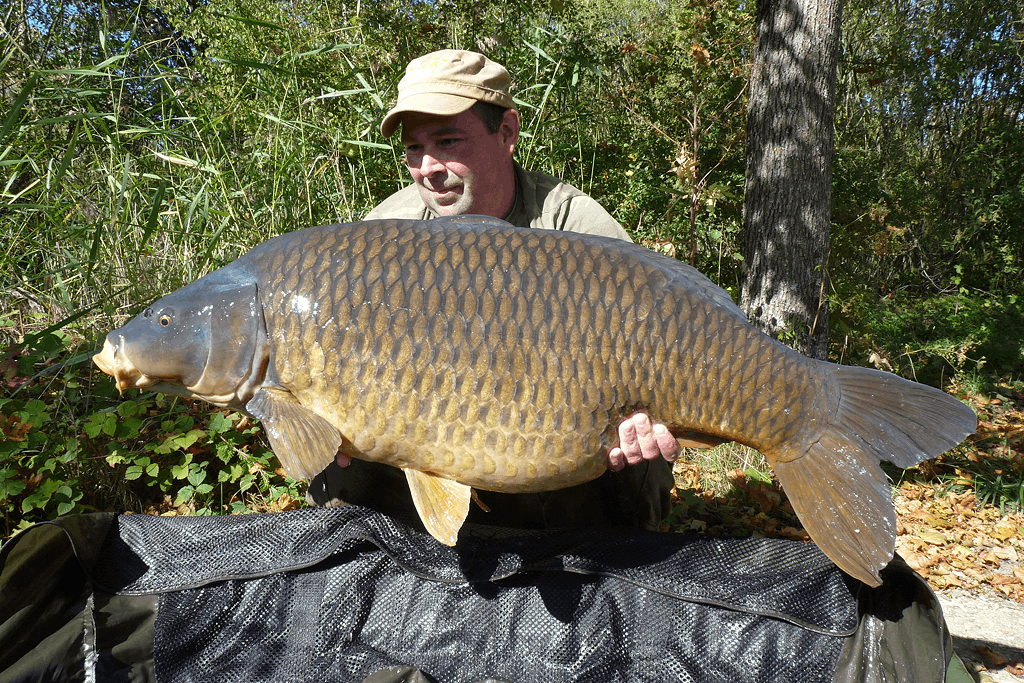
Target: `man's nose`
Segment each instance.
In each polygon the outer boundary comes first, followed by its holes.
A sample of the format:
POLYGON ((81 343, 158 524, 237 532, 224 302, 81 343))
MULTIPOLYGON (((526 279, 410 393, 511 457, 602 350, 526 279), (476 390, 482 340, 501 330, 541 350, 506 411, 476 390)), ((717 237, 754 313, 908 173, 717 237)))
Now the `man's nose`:
POLYGON ((444 171, 445 167, 436 157, 429 153, 424 153, 419 161, 419 169, 422 175, 426 176, 430 176, 444 171))

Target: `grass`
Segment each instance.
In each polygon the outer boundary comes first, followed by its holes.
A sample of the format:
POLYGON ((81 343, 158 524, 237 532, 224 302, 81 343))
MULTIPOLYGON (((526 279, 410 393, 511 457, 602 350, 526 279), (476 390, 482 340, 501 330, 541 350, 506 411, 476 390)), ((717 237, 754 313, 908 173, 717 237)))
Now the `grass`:
MULTIPOLYGON (((269 237, 306 226, 355 219, 404 182, 400 155, 373 132, 408 56, 425 48, 423 41, 379 39, 354 24, 340 32, 310 23, 285 32, 235 17, 198 15, 190 20, 223 37, 200 61, 180 57, 193 47, 178 35, 143 35, 143 17, 128 14, 120 27, 107 26, 108 17, 53 16, 54 43, 81 49, 40 52, 38 40, 7 41, 0 53, 0 306, 0 493, 5 537, 31 523, 66 514, 112 509, 181 514, 213 514, 280 509, 301 504, 303 486, 284 477, 258 426, 241 416, 185 401, 132 392, 121 397, 89 361, 103 336, 157 296, 195 279, 269 237), (90 33, 73 34, 78 20, 90 33)), ((534 167, 582 173, 575 185, 607 191, 610 208, 638 218, 628 225, 660 235, 663 207, 673 192, 670 145, 646 123, 603 104, 596 131, 590 127, 587 93, 612 88, 597 65, 579 62, 549 29, 536 28, 532 43, 503 47, 533 80, 517 91, 525 119, 521 151, 534 167)), ((1018 403, 1022 384, 1001 379, 1021 370, 1021 315, 1012 295, 961 294, 889 300, 864 289, 835 299, 838 360, 865 364, 877 353, 899 373, 945 386, 952 377, 960 394, 1018 403)), ((780 533, 800 534, 759 453, 729 445, 688 454, 678 473, 681 493, 673 526, 699 522, 739 533, 746 517, 773 519, 780 533)), ((1022 501, 1019 435, 992 422, 995 431, 920 473, 941 490, 975 490, 980 504, 1018 510, 1022 501)), ((737 252, 738 224, 733 214, 701 215, 710 236, 718 230, 717 255, 737 252)), ((731 280, 714 257, 709 264, 731 280)))

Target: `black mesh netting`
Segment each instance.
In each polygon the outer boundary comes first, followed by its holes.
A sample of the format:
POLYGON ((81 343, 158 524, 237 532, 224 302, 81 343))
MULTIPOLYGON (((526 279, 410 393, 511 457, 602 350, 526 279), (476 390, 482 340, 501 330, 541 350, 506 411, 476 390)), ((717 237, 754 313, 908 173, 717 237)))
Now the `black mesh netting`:
POLYGON ((361 680, 381 667, 412 664, 439 681, 475 681, 489 676, 514 681, 820 681, 828 681, 845 637, 857 626, 856 602, 843 575, 813 546, 760 539, 726 539, 600 531, 525 532, 471 527, 454 550, 364 508, 308 510, 279 515, 172 520, 141 516, 124 516, 103 552, 111 557, 95 580, 129 594, 162 590, 156 626, 155 666, 161 680, 361 680))
MULTIPOLYGON (((866 628, 854 581, 840 572, 814 546, 768 539, 737 539, 598 530, 521 531, 468 525, 455 548, 449 548, 378 513, 351 507, 232 517, 172 518, 131 515, 106 518, 109 527, 82 517, 60 522, 93 589, 65 588, 56 625, 71 634, 68 647, 86 652, 66 659, 88 670, 90 646, 72 631, 85 618, 85 640, 111 626, 134 610, 137 624, 153 624, 149 655, 138 644, 148 631, 131 626, 137 664, 109 669, 135 672, 123 680, 153 680, 136 672, 151 670, 158 681, 363 681, 376 674, 383 681, 729 681, 832 681, 840 663, 846 680, 889 680, 870 677, 880 671, 888 620, 875 618, 866 628), (380 670, 403 671, 412 666, 416 677, 397 678, 380 670), (112 595, 128 606, 106 606, 112 595), (89 596, 83 611, 77 591, 89 596)), ((7 564, 23 568, 22 586, 38 580, 32 573, 31 556, 8 552, 7 564)), ((111 645, 109 662, 129 661, 111 645)), ((928 645, 927 658, 935 660, 935 646, 928 645)))

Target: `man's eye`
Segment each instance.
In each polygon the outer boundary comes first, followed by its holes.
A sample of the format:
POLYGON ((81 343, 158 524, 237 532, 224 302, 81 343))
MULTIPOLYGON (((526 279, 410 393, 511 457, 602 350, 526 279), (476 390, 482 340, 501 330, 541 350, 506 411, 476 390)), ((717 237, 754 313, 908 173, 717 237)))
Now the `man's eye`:
POLYGON ((447 139, 442 139, 437 142, 437 146, 441 148, 450 147, 459 142, 459 139, 453 138, 445 138, 447 139))

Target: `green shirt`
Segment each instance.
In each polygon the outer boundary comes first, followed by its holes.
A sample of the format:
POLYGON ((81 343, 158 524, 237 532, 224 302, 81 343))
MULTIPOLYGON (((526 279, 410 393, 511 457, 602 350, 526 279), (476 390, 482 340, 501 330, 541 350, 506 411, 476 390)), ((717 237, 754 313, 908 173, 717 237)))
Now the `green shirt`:
MULTIPOLYGON (((503 219, 516 226, 594 234, 632 241, 621 225, 596 201, 576 188, 544 173, 525 170, 515 162, 516 192, 511 211, 503 219)), ((412 184, 386 198, 366 216, 365 220, 389 218, 425 220, 438 217, 422 202, 418 187, 412 184)))

